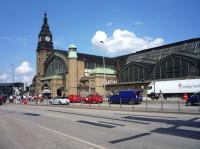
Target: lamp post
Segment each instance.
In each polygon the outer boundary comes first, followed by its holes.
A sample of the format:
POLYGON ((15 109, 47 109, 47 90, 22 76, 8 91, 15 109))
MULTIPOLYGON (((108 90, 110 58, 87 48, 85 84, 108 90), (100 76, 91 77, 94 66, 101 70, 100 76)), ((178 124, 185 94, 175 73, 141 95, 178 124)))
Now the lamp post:
MULTIPOLYGON (((105 57, 103 55, 103 67, 104 73, 103 77, 104 79, 103 83, 104 93, 104 97, 105 95, 105 57)), ((99 42, 103 44, 103 48, 104 46, 104 42, 105 41, 101 41, 99 42)))

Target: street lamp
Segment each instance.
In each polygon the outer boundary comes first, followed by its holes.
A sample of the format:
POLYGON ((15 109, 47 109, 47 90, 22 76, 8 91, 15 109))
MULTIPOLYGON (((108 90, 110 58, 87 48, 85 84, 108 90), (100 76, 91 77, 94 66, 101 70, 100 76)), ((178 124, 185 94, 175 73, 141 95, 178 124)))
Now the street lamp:
MULTIPOLYGON (((103 86, 104 90, 104 97, 105 95, 105 57, 103 55, 103 64, 104 76, 103 86)), ((105 41, 101 41, 99 42, 103 44, 103 48, 104 46, 104 42, 105 41)))

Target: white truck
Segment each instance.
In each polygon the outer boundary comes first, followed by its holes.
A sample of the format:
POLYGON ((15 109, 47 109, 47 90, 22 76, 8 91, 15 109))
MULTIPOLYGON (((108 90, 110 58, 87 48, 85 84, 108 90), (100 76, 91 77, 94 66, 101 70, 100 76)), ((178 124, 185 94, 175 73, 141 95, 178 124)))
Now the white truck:
POLYGON ((200 91, 200 79, 185 79, 183 80, 176 80, 162 81, 158 81, 152 82, 148 85, 147 92, 147 96, 151 98, 152 99, 158 99, 160 94, 161 91, 162 93, 164 98, 177 96, 179 97, 183 97, 184 94, 188 94, 188 96, 189 96, 194 93, 200 91))

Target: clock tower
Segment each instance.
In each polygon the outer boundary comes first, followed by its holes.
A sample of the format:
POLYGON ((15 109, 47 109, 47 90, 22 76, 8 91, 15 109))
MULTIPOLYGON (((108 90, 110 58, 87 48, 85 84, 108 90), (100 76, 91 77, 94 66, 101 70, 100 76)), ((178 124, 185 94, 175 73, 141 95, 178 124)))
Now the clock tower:
POLYGON ((39 94, 41 91, 41 84, 40 80, 44 75, 44 64, 47 58, 53 51, 53 49, 52 34, 49 27, 47 18, 47 14, 45 13, 44 15, 43 24, 41 28, 41 30, 38 36, 38 43, 36 52, 37 56, 36 63, 37 61, 37 65, 36 80, 36 92, 39 94))

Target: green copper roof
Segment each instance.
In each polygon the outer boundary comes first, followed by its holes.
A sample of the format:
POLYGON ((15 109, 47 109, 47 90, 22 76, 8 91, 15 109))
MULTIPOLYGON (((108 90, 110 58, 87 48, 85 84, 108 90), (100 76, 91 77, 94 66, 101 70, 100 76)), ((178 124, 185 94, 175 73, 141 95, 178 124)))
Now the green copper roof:
POLYGON ((54 75, 52 76, 48 76, 41 79, 42 81, 47 80, 59 79, 63 79, 64 78, 60 75, 54 75))
POLYGON ((77 49, 76 45, 75 44, 71 44, 69 47, 69 49, 77 49))
POLYGON ((104 74, 115 75, 116 73, 116 71, 112 69, 108 68, 105 68, 99 67, 94 69, 90 72, 90 76, 92 74, 104 74))
POLYGON ((77 58, 77 52, 75 51, 69 51, 68 54, 68 58, 77 58))

